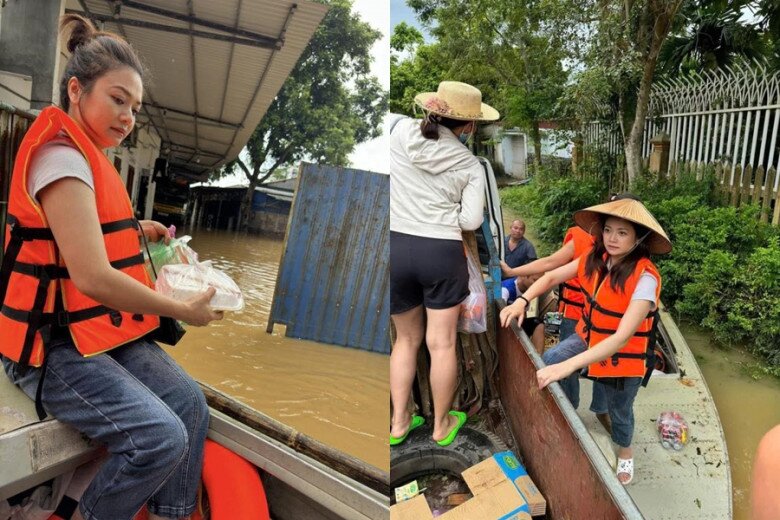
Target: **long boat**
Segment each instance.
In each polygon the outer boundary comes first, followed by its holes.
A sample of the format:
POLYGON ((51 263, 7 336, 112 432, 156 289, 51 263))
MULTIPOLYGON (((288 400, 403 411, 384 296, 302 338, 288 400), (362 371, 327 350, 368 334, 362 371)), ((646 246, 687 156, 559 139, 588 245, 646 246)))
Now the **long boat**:
POLYGON ((607 432, 589 411, 590 381, 582 379, 580 410, 574 410, 557 382, 542 391, 537 389, 535 373, 543 362, 526 335, 515 325, 498 331, 500 399, 522 459, 548 502, 548 518, 649 519, 730 519, 732 515, 732 493, 728 454, 722 427, 713 400, 693 355, 669 312, 662 308, 660 328, 664 351, 674 353, 676 361, 667 373, 654 375, 646 388, 641 389, 635 402, 635 432, 632 444, 635 462, 635 480, 628 486, 621 485, 615 475, 615 449, 607 432), (662 447, 656 427, 656 418, 664 410, 673 410, 681 413, 690 427, 690 442, 679 451, 662 447))
MULTIPOLYGON (((497 351, 497 369, 493 383, 498 395, 473 419, 464 428, 476 423, 475 431, 485 430, 504 440, 498 451, 513 447, 547 501, 546 519, 576 519, 728 520, 732 518, 732 490, 728 451, 721 422, 711 394, 694 357, 670 313, 661 305, 658 344, 666 361, 663 371, 656 371, 645 388, 641 388, 634 404, 635 428, 633 443, 635 474, 633 482, 625 487, 615 475, 616 455, 610 436, 588 409, 592 382, 581 378, 581 403, 578 411, 574 409, 557 382, 539 391, 535 371, 545 365, 525 333, 513 322, 509 328, 501 328, 497 322, 499 311, 505 304, 500 297, 500 274, 498 262, 503 244, 502 213, 494 176, 488 161, 481 160, 487 180, 485 218, 477 238, 488 294, 496 308, 488 316, 494 328, 482 337, 472 337, 468 342, 482 350, 494 347, 497 351), (663 448, 655 422, 662 411, 677 411, 689 424, 690 441, 679 450, 663 448)), ((430 445, 428 429, 408 436, 420 447, 391 450, 391 482, 394 486, 427 473, 440 473, 447 466, 445 473, 458 475, 464 468, 456 456, 445 462, 446 452, 430 445), (419 455, 418 468, 408 461, 413 450, 419 455)), ((485 450, 496 449, 488 442, 476 448, 485 450)), ((475 350, 463 348, 464 355, 475 356, 475 350)))
MULTIPOLYGON (((389 512, 389 479, 387 473, 325 445, 254 410, 208 386, 202 385, 209 404, 211 416, 208 437, 242 457, 257 467, 261 474, 269 507, 273 518, 283 520, 311 519, 316 520, 350 519, 361 520, 388 518, 389 512)), ((4 374, 0 374, 0 502, 25 492, 100 456, 104 450, 87 439, 77 431, 53 418, 38 421, 33 402, 9 381, 4 374)))

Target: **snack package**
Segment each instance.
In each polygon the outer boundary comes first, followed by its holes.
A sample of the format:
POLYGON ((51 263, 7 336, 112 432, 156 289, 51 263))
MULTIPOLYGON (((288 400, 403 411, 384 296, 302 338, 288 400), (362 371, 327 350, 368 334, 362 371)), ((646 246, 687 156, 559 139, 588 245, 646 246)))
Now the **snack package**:
POLYGON ((241 291, 234 281, 225 273, 213 267, 210 262, 189 264, 179 264, 173 263, 165 265, 158 271, 158 276, 155 287, 158 292, 178 300, 186 300, 201 294, 210 287, 214 287, 216 292, 209 303, 214 310, 241 311, 244 307, 244 299, 241 291))
POLYGON ((169 243, 165 244, 162 240, 157 242, 150 242, 148 245, 148 253, 144 249, 144 255, 147 271, 154 282, 155 279, 155 268, 158 272, 163 266, 171 264, 196 264, 198 260, 197 253, 188 246, 188 242, 191 240, 191 236, 186 235, 178 239, 171 239, 169 243), (153 270, 150 262, 153 262, 154 268, 153 270))
POLYGON ((664 411, 659 416, 657 420, 657 427, 662 446, 667 449, 672 448, 676 450, 681 450, 688 441, 689 437, 688 425, 684 418, 678 413, 673 411, 664 411))

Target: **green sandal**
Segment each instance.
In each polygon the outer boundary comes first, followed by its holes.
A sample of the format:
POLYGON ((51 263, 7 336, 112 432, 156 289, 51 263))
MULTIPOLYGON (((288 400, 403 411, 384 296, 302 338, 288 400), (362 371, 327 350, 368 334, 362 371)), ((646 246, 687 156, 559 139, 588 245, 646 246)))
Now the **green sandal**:
POLYGON ((395 437, 390 434, 390 440, 389 442, 390 446, 394 446, 400 444, 405 441, 410 432, 415 429, 423 425, 425 421, 423 417, 417 415, 413 415, 411 423, 407 431, 400 437, 395 437))
POLYGON ((466 422, 468 418, 467 414, 463 412, 453 410, 448 413, 458 418, 457 424, 449 434, 444 439, 437 441, 436 440, 437 444, 444 447, 449 445, 453 442, 457 435, 460 429, 466 422))

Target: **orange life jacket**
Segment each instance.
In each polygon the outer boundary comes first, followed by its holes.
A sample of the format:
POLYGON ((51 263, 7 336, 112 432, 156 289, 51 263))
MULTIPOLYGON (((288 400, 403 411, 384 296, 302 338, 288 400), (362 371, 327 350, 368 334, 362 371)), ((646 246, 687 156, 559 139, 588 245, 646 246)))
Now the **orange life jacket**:
POLYGON ((661 277, 653 263, 645 258, 639 260, 634 271, 626 281, 624 291, 612 289, 609 274, 602 280, 598 280, 598 272, 589 277, 585 273, 585 267, 588 255, 580 257, 578 276, 585 299, 582 317, 577 326, 577 332, 591 349, 616 331, 620 321, 628 307, 640 277, 644 273, 648 273, 655 277, 658 283, 656 289, 655 310, 651 311, 641 323, 634 334, 623 347, 609 359, 591 364, 588 368, 588 377, 599 378, 631 377, 645 377, 645 385, 654 365, 654 350, 657 313, 661 287, 661 277))
MULTIPOLYGON (((579 281, 575 277, 559 285, 559 307, 558 312, 562 313, 563 317, 579 321, 582 314, 582 310, 584 305, 584 297, 580 289, 579 281)), ((573 260, 587 254, 592 248, 594 241, 593 236, 588 233, 578 226, 575 226, 568 229, 563 242, 564 245, 573 240, 574 250, 573 260)))
POLYGON ((69 136, 87 160, 93 174, 96 205, 108 259, 113 267, 152 288, 152 284, 145 268, 138 237, 139 226, 123 184, 115 168, 75 121, 58 107, 48 107, 42 111, 30 127, 18 150, 11 181, 6 229, 5 254, 0 272, 0 353, 23 365, 42 366, 53 326, 67 327, 79 352, 85 356, 101 353, 141 337, 158 327, 158 316, 132 314, 110 309, 81 293, 70 279, 41 206, 29 195, 27 188, 30 160, 39 147, 63 133, 69 136))

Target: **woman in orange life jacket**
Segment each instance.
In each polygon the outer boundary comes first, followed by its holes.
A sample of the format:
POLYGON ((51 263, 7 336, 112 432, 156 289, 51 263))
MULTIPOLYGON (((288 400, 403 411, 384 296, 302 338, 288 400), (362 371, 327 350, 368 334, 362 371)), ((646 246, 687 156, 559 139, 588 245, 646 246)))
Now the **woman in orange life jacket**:
POLYGON ((132 131, 142 101, 144 68, 130 46, 120 36, 96 30, 85 18, 66 14, 61 23, 61 30, 68 33, 67 48, 71 53, 60 84, 61 109, 53 106, 43 110, 29 129, 19 149, 12 179, 2 283, 3 306, 0 312, 0 352, 8 376, 50 414, 107 447, 110 455, 85 492, 72 518, 129 520, 146 504, 152 518, 186 518, 194 511, 209 411, 199 386, 147 335, 159 326, 159 316, 167 316, 199 327, 223 316, 209 306, 213 288, 188 301, 178 301, 156 293, 144 268, 139 241, 140 232, 155 240, 167 235, 161 223, 136 221, 122 181, 102 150, 117 146, 132 131))
MULTIPOLYGON (((594 243, 594 237, 575 224, 567 230, 564 237, 563 244, 556 252, 548 256, 515 268, 511 268, 502 261, 501 265, 503 276, 518 277, 529 277, 543 274, 554 269, 562 266, 590 252, 594 243)), ((582 310, 584 306, 584 297, 580 289, 580 285, 576 277, 562 283, 559 287, 559 305, 558 310, 562 315, 562 322, 560 327, 559 342, 564 340, 575 333, 576 326, 582 315, 582 310)), ((606 411, 605 397, 601 385, 593 385, 591 405, 590 410, 594 412, 597 418, 607 431, 611 434, 611 425, 609 415, 606 411)), ((579 402, 579 374, 575 373, 569 376, 570 399, 574 408, 578 408, 579 402)), ((610 195, 609 201, 619 200, 636 197, 628 193, 610 195)))
POLYGON ((661 279, 657 269, 649 259, 650 254, 664 254, 671 251, 671 243, 662 228, 640 201, 628 198, 591 207, 574 213, 575 223, 595 236, 594 247, 590 253, 546 274, 512 305, 503 309, 500 314, 502 326, 508 326, 512 318, 522 319, 527 301, 542 294, 554 286, 577 276, 585 298, 585 306, 576 332, 543 355, 546 366, 537 372, 539 389, 559 380, 568 396, 567 377, 583 368, 596 384, 602 384, 612 425, 612 439, 618 446, 617 477, 625 485, 633 479, 633 459, 631 445, 634 425, 633 402, 640 385, 645 384, 654 364, 653 353, 655 322, 660 295, 661 279))

